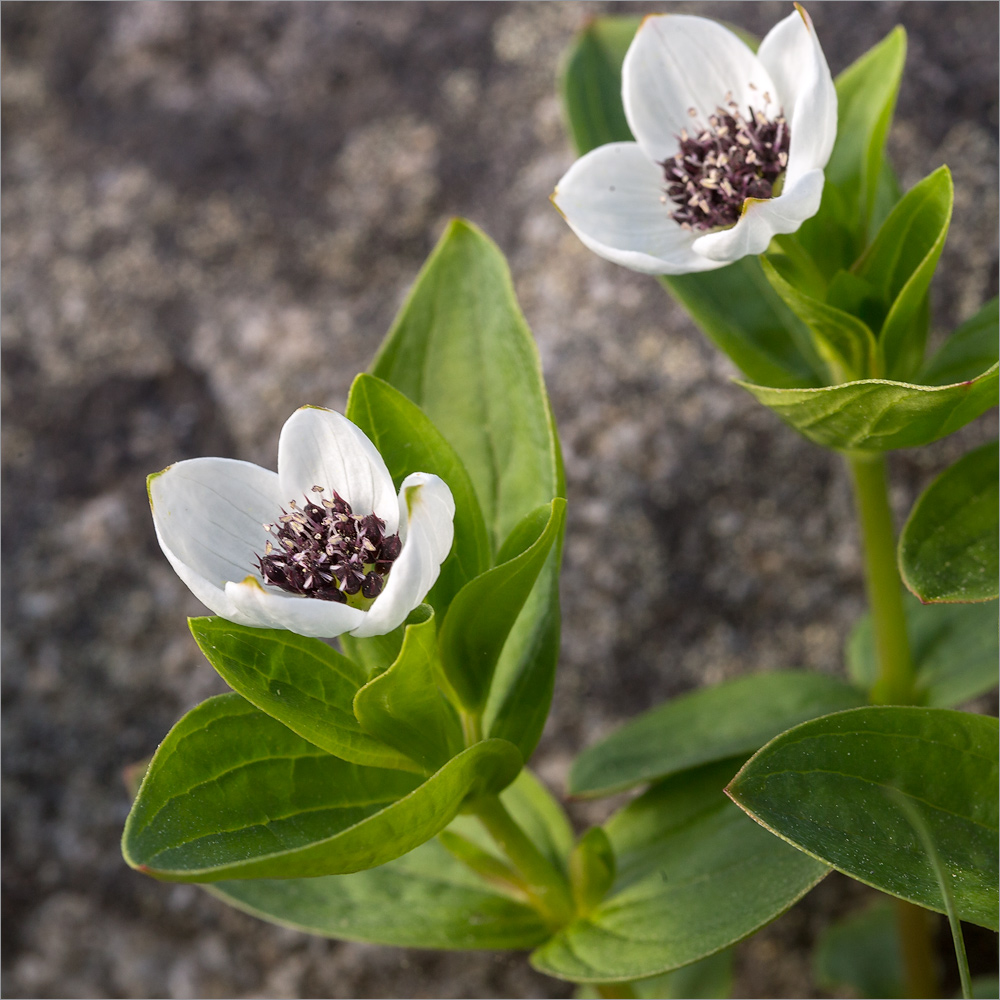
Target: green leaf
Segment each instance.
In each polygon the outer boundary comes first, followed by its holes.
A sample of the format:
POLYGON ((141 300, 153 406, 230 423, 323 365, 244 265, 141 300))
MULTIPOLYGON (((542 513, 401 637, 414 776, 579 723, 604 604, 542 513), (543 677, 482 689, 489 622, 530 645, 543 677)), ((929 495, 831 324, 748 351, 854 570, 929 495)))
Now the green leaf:
MULTIPOLYGON (((417 404, 459 455, 471 479, 495 548, 527 513, 565 493, 561 455, 536 347, 517 303, 506 262, 496 245, 466 221, 454 220, 431 255, 380 350, 371 370, 417 404)), ((500 659, 485 717, 495 731, 511 737, 527 760, 538 740, 551 698, 558 648, 558 573, 561 537, 509 635, 500 659)))
POLYGON ((387 669, 397 658, 401 649, 405 630, 405 623, 388 633, 361 639, 356 638, 346 633, 338 637, 337 641, 347 656, 365 671, 365 680, 387 669))
POLYGON ((868 249, 855 265, 854 272, 877 290, 887 312, 878 337, 881 372, 893 378, 907 379, 915 374, 922 364, 927 330, 923 308, 928 289, 945 242, 951 217, 954 191, 950 172, 947 167, 941 167, 912 188, 895 206, 868 249))
POLYGON ((617 860, 618 876, 612 893, 585 918, 577 919, 531 955, 532 965, 548 974, 578 982, 603 982, 651 976, 697 961, 747 936, 789 908, 827 873, 828 867, 795 852, 776 838, 746 822, 738 809, 726 800, 721 789, 739 762, 733 759, 670 777, 616 814, 605 826, 617 860))
POLYGON ((505 741, 489 740, 470 747, 421 784, 418 776, 401 771, 362 767, 327 754, 234 693, 211 698, 178 721, 156 752, 126 824, 122 848, 129 865, 164 880, 204 882, 236 877, 300 877, 353 872, 385 863, 426 841, 450 822, 466 797, 495 791, 514 779, 522 763, 516 749, 505 741))
MULTIPOLYGON (((997 664, 1000 653, 997 636, 997 606, 990 604, 951 604, 925 605, 906 594, 907 628, 916 675, 915 686, 921 703, 930 707, 946 708, 955 706, 994 688, 997 683, 997 664)), ((862 688, 871 689, 878 677, 877 659, 871 616, 865 614, 854 628, 846 646, 845 654, 849 676, 862 688)))
POLYGON ((998 507, 1000 503, 1000 454, 997 441, 993 441, 969 453, 936 478, 917 500, 902 531, 899 543, 899 561, 902 578, 907 587, 924 602, 968 602, 992 600, 998 597, 1000 530, 998 507))
POLYGON ((723 758, 744 754, 744 759, 777 734, 802 721, 867 702, 864 693, 834 677, 803 671, 776 671, 742 677, 676 697, 625 724, 601 742, 581 753, 574 763, 569 776, 569 792, 575 796, 603 796, 723 758))
POLYGON ((765 257, 760 260, 764 275, 786 304, 809 328, 816 338, 817 348, 838 381, 842 382, 866 376, 875 370, 877 347, 873 333, 863 321, 840 309, 811 297, 787 282, 769 260, 765 257))
POLYGON ((895 904, 881 897, 872 905, 826 928, 818 940, 814 959, 815 979, 823 989, 831 993, 842 993, 846 990, 859 997, 878 998, 902 998, 906 996, 904 973, 895 904))
POLYGON ((607 835, 602 827, 594 826, 585 832, 574 847, 569 859, 569 871, 574 902, 577 914, 585 915, 601 902, 614 882, 615 874, 615 858, 613 849, 607 835))
POLYGON ((295 879, 225 881, 213 884, 208 890, 229 904, 262 919, 317 935, 384 945, 446 950, 475 949, 528 949, 544 941, 550 934, 535 909, 493 890, 433 839, 398 859, 371 870, 345 875, 295 879))
POLYGON ((998 365, 994 366, 971 381, 935 387, 872 379, 814 389, 778 389, 739 381, 758 401, 775 411, 779 417, 816 444, 836 450, 887 450, 925 445, 957 430, 998 403, 998 365))
POLYGON ((806 853, 873 887, 942 913, 945 908, 934 867, 904 809, 892 795, 903 795, 923 819, 949 880, 960 918, 997 929, 998 726, 995 718, 941 709, 869 706, 809 721, 779 736, 755 755, 740 771, 726 792, 760 824, 806 853))
MULTIPOLYGON (((641 1000, 711 1000, 715 998, 729 998, 732 994, 732 974, 733 954, 732 949, 725 949, 707 958, 670 972, 631 982, 629 986, 633 995, 641 1000)), ((573 993, 577 1000, 600 1000, 604 995, 594 985, 584 984, 573 993)))
POLYGON ((365 671, 318 639, 307 638, 285 630, 248 628, 217 617, 188 619, 192 634, 207 659, 229 685, 253 705, 317 747, 344 760, 369 767, 417 770, 412 762, 393 747, 363 731, 351 708, 357 691, 367 681, 365 671))
POLYGON ((408 624, 399 656, 388 670, 374 678, 358 691, 354 700, 354 712, 362 728, 374 737, 402 752, 429 773, 436 770, 463 749, 463 736, 459 717, 441 689, 440 663, 437 654, 437 636, 435 619, 431 612, 423 623, 408 624))
POLYGON ((973 316, 954 331, 935 354, 929 359, 920 373, 919 380, 922 384, 943 385, 970 380, 998 361, 998 328, 1000 321, 998 314, 998 300, 995 296, 973 316))
POLYGON ((641 22, 640 17, 602 17, 591 20, 576 37, 565 58, 560 77, 560 90, 565 116, 574 147, 580 155, 606 143, 633 140, 621 101, 621 68, 625 54, 641 22))
POLYGON ((397 489, 406 476, 414 472, 428 472, 439 476, 450 487, 456 506, 454 524, 455 538, 451 553, 442 565, 440 575, 426 600, 442 616, 453 597, 463 585, 486 570, 492 562, 491 542, 473 485, 461 460, 442 435, 418 406, 391 385, 371 375, 361 374, 353 382, 345 415, 364 431, 383 457, 397 489))
POLYGON ((498 565, 466 585, 453 601, 441 627, 439 646, 444 673, 465 707, 472 712, 481 713, 488 696, 494 670, 508 635, 553 545, 562 532, 565 514, 565 500, 557 499, 526 516, 515 528, 498 553, 498 565))

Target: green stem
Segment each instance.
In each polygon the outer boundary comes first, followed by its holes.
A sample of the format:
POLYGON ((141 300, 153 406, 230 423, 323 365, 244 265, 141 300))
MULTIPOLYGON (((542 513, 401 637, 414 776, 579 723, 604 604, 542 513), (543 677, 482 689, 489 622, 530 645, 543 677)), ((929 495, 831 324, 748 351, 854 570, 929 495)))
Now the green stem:
MULTIPOLYGON (((846 457, 851 472, 863 543, 867 595, 873 621, 878 667, 878 677, 869 694, 873 702, 883 704, 911 704, 914 700, 914 671, 907 630, 902 587, 896 560, 896 533, 888 497, 885 456, 881 453, 854 452, 846 457)), ((932 930, 925 910, 900 899, 897 903, 897 925, 899 931, 907 997, 937 997, 939 989, 932 930)))
POLYGON ((600 997, 605 998, 605 1000, 635 1000, 637 994, 631 984, 627 981, 618 983, 606 983, 596 984, 595 988, 600 997))
POLYGON ((460 716, 465 744, 467 747, 479 742, 483 739, 481 715, 460 709, 460 716))
POLYGON ((881 453, 855 453, 848 454, 847 459, 852 476, 863 541, 867 593, 873 621, 879 673, 871 692, 872 702, 883 704, 911 704, 914 699, 914 673, 907 632, 901 583, 896 560, 896 538, 892 515, 888 500, 885 458, 881 453))
POLYGON ((496 843, 519 872, 534 903, 553 930, 563 927, 573 918, 574 908, 570 888, 566 878, 538 849, 510 814, 496 794, 475 799, 470 806, 470 811, 479 818, 496 843))

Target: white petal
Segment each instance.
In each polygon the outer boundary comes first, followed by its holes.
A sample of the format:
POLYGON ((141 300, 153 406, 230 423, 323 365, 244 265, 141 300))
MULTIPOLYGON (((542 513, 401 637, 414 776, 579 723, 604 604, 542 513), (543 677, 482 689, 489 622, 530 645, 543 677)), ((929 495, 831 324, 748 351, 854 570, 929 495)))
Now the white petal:
POLYGON ((246 462, 220 458, 201 458, 179 462, 149 479, 148 489, 157 538, 168 560, 194 594, 215 613, 242 624, 253 624, 240 617, 223 589, 227 581, 240 580, 255 572, 256 554, 262 554, 269 535, 263 524, 271 522, 280 514, 281 496, 277 474, 246 462))
POLYGON ((283 593, 263 586, 254 575, 240 582, 226 583, 225 594, 235 608, 243 617, 242 623, 257 627, 286 629, 301 635, 319 638, 331 638, 347 632, 364 620, 365 612, 344 604, 283 593))
POLYGON ((387 534, 395 533, 398 526, 398 507, 392 479, 380 454, 364 433, 344 416, 333 410, 308 406, 299 409, 286 421, 279 436, 278 473, 285 506, 292 498, 301 504, 304 498, 315 499, 316 495, 310 492, 314 485, 323 486, 327 499, 335 489, 352 507, 354 513, 363 516, 373 512, 385 521, 387 534))
POLYGON ((730 99, 736 101, 745 116, 749 105, 766 113, 764 94, 774 99, 775 88, 766 69, 745 43, 721 25, 708 19, 686 15, 653 15, 645 18, 624 59, 622 96, 626 117, 635 138, 651 160, 662 161, 677 153, 680 130, 708 124, 709 116, 730 99), (694 118, 688 114, 692 107, 696 112, 694 118))
POLYGON ((803 9, 799 8, 770 30, 759 48, 758 57, 773 77, 779 101, 788 119, 791 136, 786 183, 795 184, 802 175, 811 170, 825 167, 831 154, 837 131, 837 100, 835 86, 811 20, 803 9))
POLYGON ((614 143, 597 148, 576 161, 559 183, 552 199, 572 229, 587 247, 605 259, 643 273, 658 274, 679 274, 712 269, 718 265, 694 253, 691 248, 696 234, 683 229, 669 217, 672 205, 663 203, 665 184, 662 168, 652 162, 636 143, 614 143))
POLYGON ((455 505, 450 489, 439 477, 424 473, 413 473, 403 481, 398 498, 401 524, 400 535, 404 542, 401 552, 391 568, 385 588, 366 612, 364 622, 351 633, 358 638, 387 633, 400 625, 412 609, 420 604, 438 577, 441 565, 452 547, 455 505))
POLYGON ((794 185, 787 186, 779 197, 766 200, 747 199, 740 219, 734 227, 700 237, 694 242, 694 250, 714 261, 728 263, 747 255, 764 253, 774 234, 795 232, 805 220, 818 212, 825 178, 821 169, 816 169, 800 177, 794 185))

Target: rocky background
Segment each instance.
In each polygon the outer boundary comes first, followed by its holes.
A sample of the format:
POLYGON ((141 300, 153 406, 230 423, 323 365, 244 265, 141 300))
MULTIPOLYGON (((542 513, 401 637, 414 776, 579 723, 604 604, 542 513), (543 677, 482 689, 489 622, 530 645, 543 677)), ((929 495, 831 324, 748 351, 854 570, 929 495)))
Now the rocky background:
MULTIPOLYGON (((303 402, 342 408, 352 375, 365 368, 446 219, 463 214, 482 226, 508 254, 523 308, 538 340, 565 450, 570 506, 565 568, 563 653, 553 712, 534 766, 558 790, 574 753, 635 713, 676 693, 739 673, 799 665, 839 672, 843 639, 864 604, 848 481, 838 460, 800 439, 728 380, 735 372, 654 282, 591 256, 546 202, 572 158, 553 87, 559 55, 586 18, 608 11, 687 10, 734 21, 761 35, 790 9, 787 4, 427 3, 8 3, 3 4, 3 917, 4 997, 568 997, 572 987, 532 973, 521 955, 424 953, 321 940, 254 921, 189 886, 159 884, 127 869, 117 847, 128 804, 122 769, 147 755, 184 710, 223 687, 188 635, 184 618, 201 610, 157 550, 144 493, 144 475, 183 457, 225 454, 273 466, 280 424, 303 402)), ((943 334, 997 290, 997 7, 995 3, 816 3, 810 10, 835 73, 902 21, 911 47, 890 148, 907 186, 945 161, 956 174, 956 213, 935 289, 935 329, 943 334)), ((737 996, 817 996, 806 951, 828 915, 859 905, 863 891, 830 878, 800 906, 737 950, 737 996)), ((935 472, 993 431, 993 416, 926 450, 893 456, 894 500, 901 515, 935 472)))

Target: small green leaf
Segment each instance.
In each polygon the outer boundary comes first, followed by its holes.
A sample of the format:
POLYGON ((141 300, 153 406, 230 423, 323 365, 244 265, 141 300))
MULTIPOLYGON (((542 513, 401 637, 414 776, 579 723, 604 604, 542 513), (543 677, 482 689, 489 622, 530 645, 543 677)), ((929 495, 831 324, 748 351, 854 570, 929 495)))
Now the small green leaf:
POLYGON ((337 638, 338 643, 349 658, 365 670, 365 680, 387 669, 396 659, 402 646, 405 629, 405 623, 390 632, 380 635, 359 639, 345 633, 337 638))
POLYGON ((528 949, 544 941, 550 934, 535 909, 493 889, 433 839, 398 859, 371 870, 345 875, 295 879, 260 879, 217 882, 208 888, 210 892, 237 908, 268 921, 322 936, 393 946, 448 950, 481 949, 528 949))
POLYGON ((367 679, 365 671, 318 639, 307 638, 285 630, 248 628, 217 617, 190 618, 190 629, 203 654, 227 683, 252 704, 316 746, 344 760, 370 767, 418 770, 410 760, 393 747, 365 732, 354 716, 352 707, 355 695, 367 679))
POLYGON ((1000 502, 1000 454, 997 441, 993 441, 969 453, 936 478, 917 500, 902 531, 899 543, 899 561, 902 578, 907 587, 924 602, 972 602, 996 599, 998 595, 1000 532, 998 509, 1000 502))
POLYGON ((463 585, 486 570, 492 562, 491 542, 473 485, 460 458, 419 407, 391 385, 371 375, 361 374, 353 382, 345 415, 364 431, 383 457, 397 489, 404 478, 415 471, 436 474, 448 484, 455 501, 456 509, 454 521, 455 538, 451 552, 442 565, 439 577, 426 600, 442 615, 453 597, 463 585))
MULTIPOLYGON (((716 998, 729 998, 732 994, 732 977, 733 949, 725 949, 707 958, 680 968, 674 971, 634 981, 627 986, 638 1000, 712 1000, 716 998)), ((582 984, 574 993, 575 1000, 599 1000, 608 994, 600 992, 594 984, 582 984)))
POLYGON ((776 737, 743 767, 726 792, 759 823, 802 851, 873 887, 942 913, 945 907, 934 868, 905 811, 886 790, 895 789, 919 811, 947 874, 960 918, 993 928, 997 928, 998 726, 995 718, 941 709, 869 706, 810 721, 776 737))
POLYGON ((603 900, 614 881, 616 869, 614 851, 603 827, 595 826, 586 831, 574 847, 569 859, 569 870, 572 892, 576 910, 579 915, 586 915, 603 900))
POLYGON ((955 330, 939 349, 929 360, 920 373, 919 380, 923 385, 945 385, 968 380, 997 363, 1000 319, 998 315, 998 299, 995 297, 985 304, 977 313, 955 330))
POLYGON ((489 740, 468 748, 425 781, 409 772, 362 767, 327 754, 234 693, 207 700, 178 721, 157 750, 126 823, 121 849, 130 866, 169 881, 207 882, 229 878, 292 877, 347 873, 383 864, 423 843, 449 823, 467 796, 495 792, 514 779, 522 763, 516 749, 505 741, 489 740))
POLYGON ((806 671, 775 671, 742 677, 676 697, 630 721, 599 743, 580 754, 570 771, 569 790, 573 796, 603 796, 717 760, 744 753, 744 759, 774 736, 800 722, 867 702, 864 693, 836 678, 806 671))
POLYGON ((775 411, 780 418, 815 443, 831 449, 876 451, 922 446, 954 432, 998 403, 998 367, 995 363, 990 369, 970 381, 945 386, 935 387, 872 379, 814 389, 778 389, 738 381, 760 402, 775 411))
POLYGON ((950 172, 947 167, 941 167, 912 188, 896 205, 868 249, 855 265, 854 272, 878 291, 887 313, 878 335, 881 372, 892 378, 905 379, 912 377, 922 365, 927 330, 924 305, 930 282, 944 245, 951 217, 954 191, 950 172))
POLYGON ((354 712, 362 728, 369 734, 403 753, 429 773, 435 771, 463 749, 461 722, 455 710, 441 690, 440 664, 438 660, 436 624, 432 612, 423 623, 408 624, 399 656, 388 670, 374 678, 358 691, 354 700, 354 712))
POLYGON ((825 929, 818 941, 814 958, 816 980, 823 989, 831 993, 842 993, 847 990, 858 997, 877 998, 902 998, 906 996, 903 966, 895 904, 881 896, 873 905, 854 913, 825 929))
POLYGON ((441 627, 439 647, 445 675, 466 708, 473 712, 481 712, 488 696, 495 667, 512 626, 536 580, 554 543, 561 533, 565 514, 565 500, 557 499, 526 516, 515 528, 498 553, 499 564, 465 586, 452 603, 441 627))
MULTIPOLYGON (((997 606, 990 604, 950 604, 926 605, 909 595, 905 595, 907 627, 916 675, 915 688, 921 703, 929 707, 952 708, 997 686, 997 663, 1000 656, 997 634, 997 606)), ((871 615, 865 614, 852 631, 845 650, 848 672, 854 682, 869 690, 877 681, 878 669, 871 615)))
POLYGON ((612 893, 587 916, 574 921, 531 955, 532 965, 547 974, 577 982, 606 982, 636 979, 659 974, 702 959, 744 938, 789 908, 827 873, 827 867, 799 853, 745 820, 738 809, 726 800, 721 790, 739 762, 732 759, 680 774, 660 783, 619 812, 605 826, 617 860, 618 875, 612 893))
POLYGON ((809 327, 816 339, 817 348, 838 381, 843 382, 865 377, 875 371, 877 347, 873 333, 863 321, 844 311, 807 295, 784 279, 766 256, 760 261, 765 276, 789 308, 809 327))

